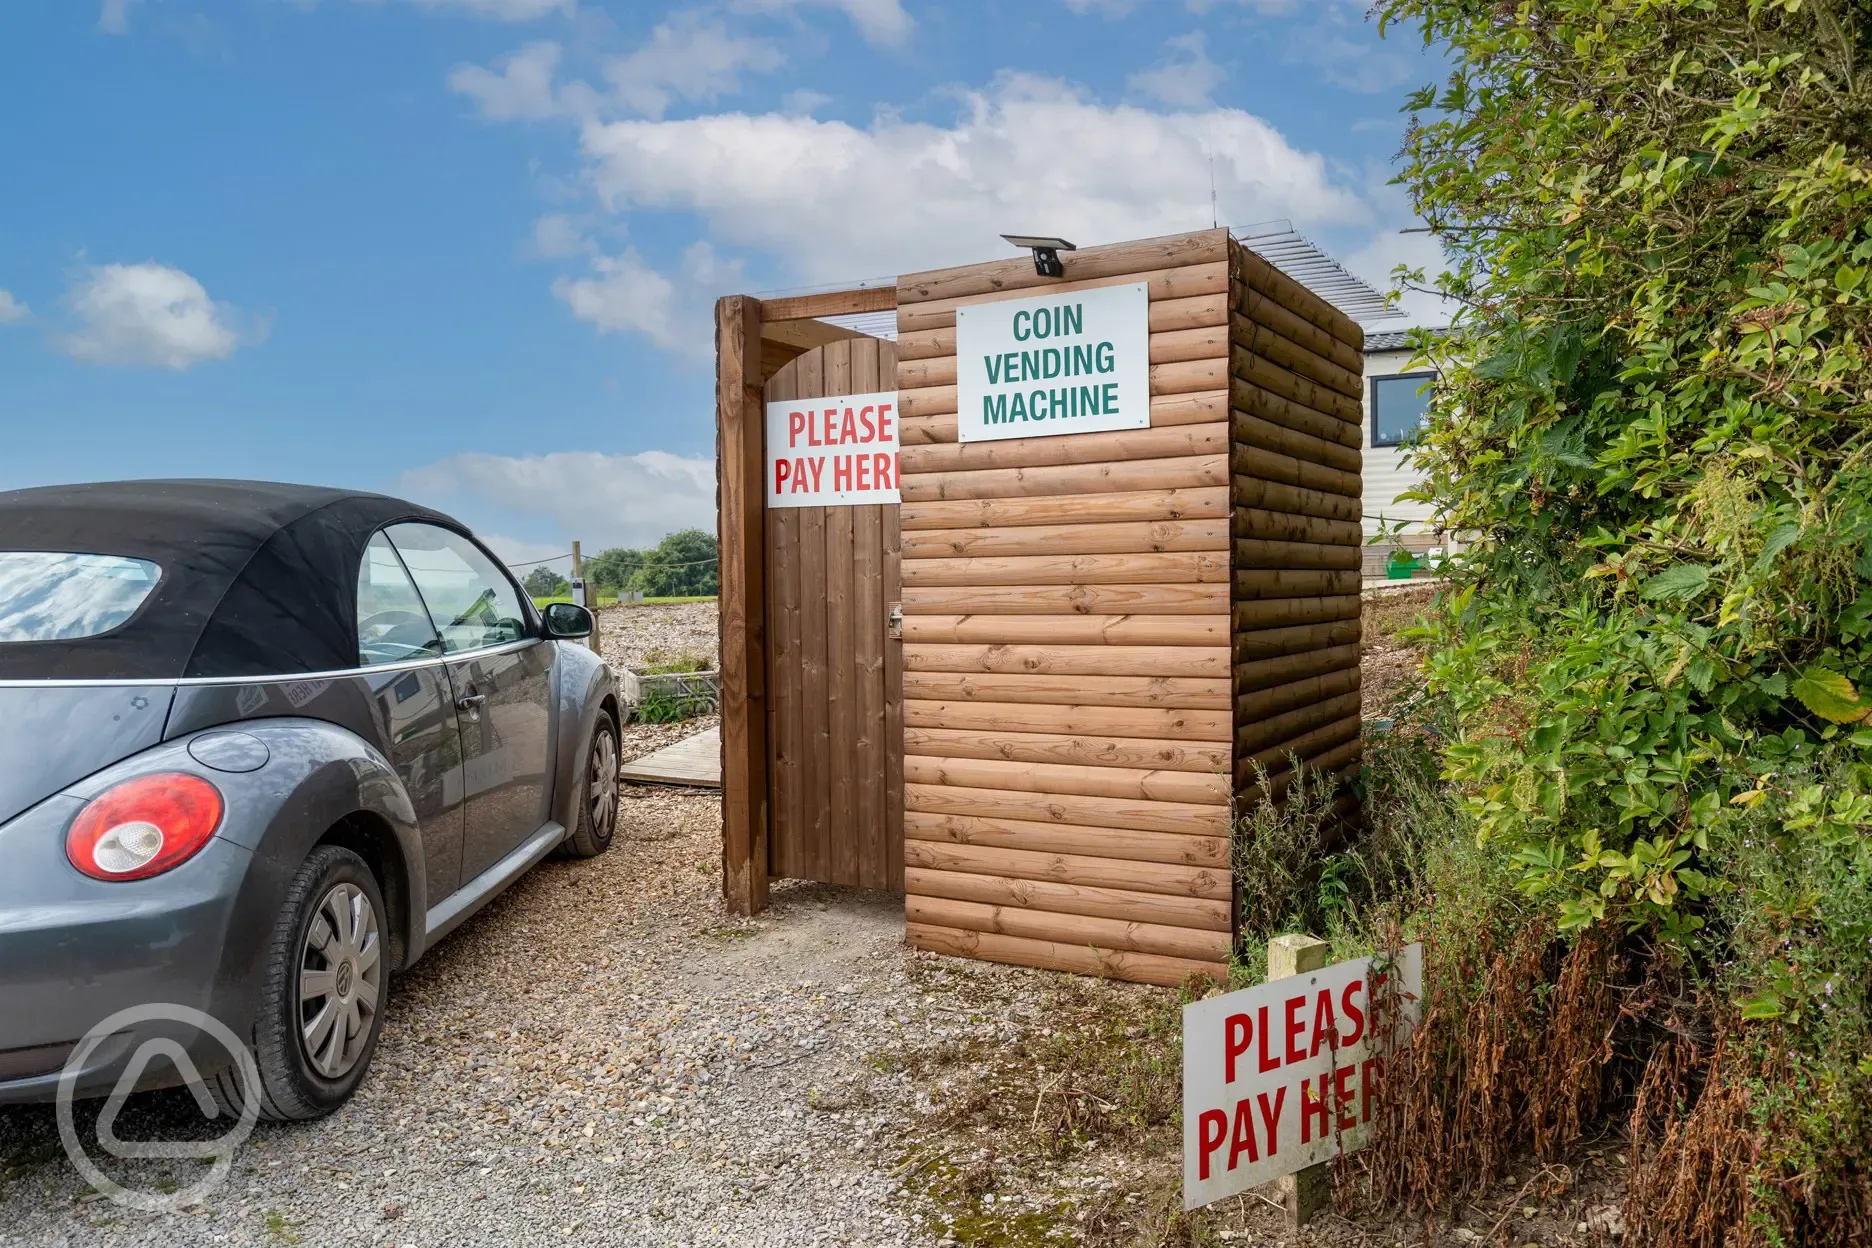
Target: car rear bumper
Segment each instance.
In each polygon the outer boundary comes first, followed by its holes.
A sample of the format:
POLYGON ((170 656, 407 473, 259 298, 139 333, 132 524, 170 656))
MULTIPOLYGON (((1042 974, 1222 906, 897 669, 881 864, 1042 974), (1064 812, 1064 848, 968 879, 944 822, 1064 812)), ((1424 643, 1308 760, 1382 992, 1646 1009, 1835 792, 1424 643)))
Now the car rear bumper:
MULTIPOLYGON (((64 859, 64 830, 81 802, 56 796, 0 829, 0 1047, 0 1103, 51 1099, 69 1058, 84 1057, 74 1083, 77 1095, 109 1093, 146 1041, 160 1037, 178 1041, 203 1074, 232 1060, 221 1045, 187 1020, 196 1011, 219 1019, 243 1037, 249 1033, 243 994, 230 979, 229 934, 255 859, 250 851, 218 836, 183 866, 145 881, 91 881, 64 859), (148 1019, 105 1038, 82 1055, 73 1052, 91 1029, 122 1009, 157 1005, 175 1008, 175 1019, 148 1019)), ((137 1081, 139 1089, 175 1083, 181 1078, 171 1062, 150 1061, 137 1081)))

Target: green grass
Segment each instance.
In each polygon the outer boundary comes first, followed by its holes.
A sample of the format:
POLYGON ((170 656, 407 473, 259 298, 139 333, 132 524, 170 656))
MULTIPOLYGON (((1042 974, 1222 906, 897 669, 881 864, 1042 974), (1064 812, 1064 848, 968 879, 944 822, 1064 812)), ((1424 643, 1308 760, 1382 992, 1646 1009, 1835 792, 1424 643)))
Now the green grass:
MULTIPOLYGON (((554 603, 569 603, 573 601, 572 596, 568 594, 555 596, 537 596, 533 598, 536 608, 543 609, 548 605, 554 603)), ((597 600, 597 605, 601 607, 615 605, 618 600, 613 597, 600 596, 597 600)))
MULTIPOLYGON (((718 595, 698 595, 692 596, 648 597, 635 604, 624 604, 628 606, 643 605, 664 605, 715 601, 718 595)), ((559 602, 572 602, 570 594, 555 596, 535 596, 533 600, 537 608, 542 609, 550 603, 559 602)), ((597 606, 604 607, 618 605, 619 600, 612 596, 600 596, 597 600, 597 606)))

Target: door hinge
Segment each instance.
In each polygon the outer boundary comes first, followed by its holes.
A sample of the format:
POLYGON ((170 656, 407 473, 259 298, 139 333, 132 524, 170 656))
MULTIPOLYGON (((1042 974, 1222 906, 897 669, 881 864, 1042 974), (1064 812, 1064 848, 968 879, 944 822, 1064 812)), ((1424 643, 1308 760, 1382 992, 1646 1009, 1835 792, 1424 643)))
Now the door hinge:
POLYGON ((903 613, 901 603, 892 602, 889 606, 887 616, 887 634, 890 639, 902 640, 903 634, 903 613))

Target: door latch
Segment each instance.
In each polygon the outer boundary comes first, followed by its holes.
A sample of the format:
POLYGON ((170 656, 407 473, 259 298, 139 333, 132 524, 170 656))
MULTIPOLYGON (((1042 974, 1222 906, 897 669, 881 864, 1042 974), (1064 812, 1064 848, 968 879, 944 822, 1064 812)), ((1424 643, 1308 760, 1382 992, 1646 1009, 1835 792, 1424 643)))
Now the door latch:
POLYGON ((901 640, 903 636, 903 613, 901 603, 894 602, 889 605, 887 616, 887 636, 891 639, 901 640))

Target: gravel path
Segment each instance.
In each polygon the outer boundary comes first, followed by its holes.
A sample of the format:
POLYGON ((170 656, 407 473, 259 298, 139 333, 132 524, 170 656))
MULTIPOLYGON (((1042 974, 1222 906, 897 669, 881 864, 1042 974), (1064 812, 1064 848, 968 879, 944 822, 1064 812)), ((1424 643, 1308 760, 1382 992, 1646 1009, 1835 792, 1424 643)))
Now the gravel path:
MULTIPOLYGON (((61 1155, 50 1108, 0 1109, 0 1243, 81 1244, 905 1244, 926 1242, 891 1199, 901 1149, 896 1112, 915 1095, 911 1080, 873 1068, 866 1055, 904 1043, 940 1042, 957 1012, 924 1004, 909 979, 917 958, 901 947, 901 903, 890 897, 781 884, 770 912, 751 922, 726 918, 717 900, 719 814, 714 797, 627 787, 619 842, 598 860, 545 863, 396 982, 376 1067, 354 1101, 330 1119, 310 1125, 260 1126, 238 1157, 231 1181, 193 1212, 147 1216, 98 1201, 61 1155)), ((118 1126, 123 1139, 150 1138, 159 1132, 213 1137, 184 1093, 137 1097, 118 1126)), ((191 1182, 200 1163, 109 1162, 105 1171, 127 1183, 191 1182)))

